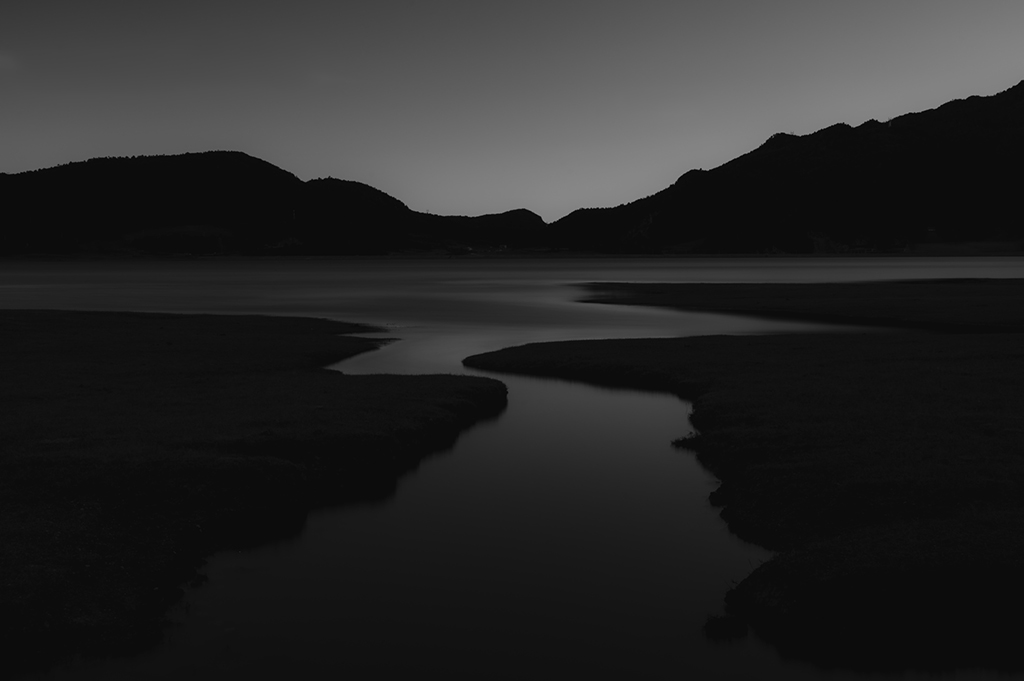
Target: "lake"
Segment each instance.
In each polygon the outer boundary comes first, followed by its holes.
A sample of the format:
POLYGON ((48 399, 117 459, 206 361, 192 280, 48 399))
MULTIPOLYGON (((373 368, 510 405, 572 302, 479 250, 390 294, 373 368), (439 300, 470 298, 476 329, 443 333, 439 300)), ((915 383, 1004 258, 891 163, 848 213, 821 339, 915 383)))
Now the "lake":
MULTIPOLYGON (((359 678, 442 671, 451 677, 507 678, 610 674, 636 678, 857 678, 784 660, 753 637, 728 646, 707 642, 699 632, 706 615, 720 612, 723 593, 770 554, 731 536, 706 498, 717 482, 688 453, 669 444, 689 431, 689 405, 669 395, 605 389, 559 381, 497 376, 509 386, 509 407, 500 417, 467 430, 451 450, 428 459, 401 481, 393 498, 378 504, 311 513, 303 532, 292 540, 253 550, 216 554, 206 567, 209 584, 189 591, 162 646, 137 658, 70 665, 44 678, 319 678, 350 673, 359 678)), ((543 260, 234 260, 125 262, 19 262, 0 266, 0 307, 282 314, 320 316, 385 325, 395 342, 334 366, 347 373, 467 373, 460 360, 470 354, 531 341, 592 338, 768 333, 825 328, 807 324, 579 302, 582 281, 799 282, 1024 275, 1024 259, 642 259, 543 260)))

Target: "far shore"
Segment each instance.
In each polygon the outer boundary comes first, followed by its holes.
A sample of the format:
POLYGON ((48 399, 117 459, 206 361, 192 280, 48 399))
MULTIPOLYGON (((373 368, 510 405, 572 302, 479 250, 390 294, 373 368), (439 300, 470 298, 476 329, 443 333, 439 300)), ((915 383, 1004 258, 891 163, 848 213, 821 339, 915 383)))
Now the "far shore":
POLYGON ((838 284, 592 284, 587 287, 591 302, 644 305, 875 327, 876 333, 819 333, 537 343, 469 357, 465 365, 490 371, 563 378, 602 385, 666 391, 694 401, 693 421, 700 435, 676 444, 692 452, 723 482, 710 499, 735 534, 778 552, 727 595, 728 618, 709 620, 709 635, 735 636, 748 626, 786 654, 828 667, 874 670, 985 668, 1020 671, 1024 664, 1017 651, 1023 627, 1016 614, 1024 603, 1024 376, 1024 280, 948 280, 838 284))
POLYGON ((862 326, 893 329, 962 333, 1024 332, 1024 285, 1020 279, 920 279, 916 280, 819 283, 736 284, 728 283, 696 284, 644 284, 592 283, 585 285, 587 302, 655 306, 687 311, 718 312, 783 320, 816 322, 848 326, 862 326))
POLYGON ((514 250, 481 249, 452 253, 441 250, 399 252, 372 255, 350 254, 323 255, 214 253, 138 253, 126 252, 32 253, 0 256, 0 261, 9 263, 51 261, 67 262, 198 261, 243 261, 266 262, 296 260, 346 260, 367 261, 390 260, 438 260, 447 261, 556 259, 633 260, 672 259, 685 260, 776 260, 913 259, 977 257, 982 258, 1024 258, 1024 248, 1004 249, 983 244, 932 244, 909 250, 872 252, 772 253, 708 253, 658 252, 647 253, 580 251, 550 249, 514 250))
POLYGON ((351 376, 321 368, 378 346, 385 341, 342 335, 382 330, 369 326, 309 318, 28 310, 0 310, 0 433, 4 442, 0 455, 0 630, 5 652, 0 674, 5 677, 45 668, 76 655, 125 654, 159 641, 166 609, 181 596, 183 583, 203 579, 196 569, 215 550, 259 544, 299 532, 311 507, 380 500, 393 494, 398 479, 427 455, 448 448, 464 427, 499 414, 506 406, 506 386, 493 379, 464 376, 351 376))

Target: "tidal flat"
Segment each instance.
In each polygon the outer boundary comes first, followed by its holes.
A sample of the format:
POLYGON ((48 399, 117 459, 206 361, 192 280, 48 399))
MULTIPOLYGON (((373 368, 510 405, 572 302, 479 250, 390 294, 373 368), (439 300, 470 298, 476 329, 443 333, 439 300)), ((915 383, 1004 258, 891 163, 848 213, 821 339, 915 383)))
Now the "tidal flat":
POLYGON ((331 504, 370 502, 390 496, 399 477, 415 467, 423 456, 447 448, 468 425, 498 415, 506 405, 506 387, 496 379, 462 376, 350 376, 321 367, 378 347, 384 341, 343 334, 381 331, 375 327, 311 318, 32 310, 0 310, 0 427, 4 440, 0 455, 0 635, 4 642, 3 674, 42 668, 71 656, 127 653, 158 641, 166 608, 180 597, 182 583, 201 578, 196 569, 215 550, 256 544, 298 533, 310 508, 331 504))
POLYGON ((787 655, 826 666, 869 670, 990 668, 1020 671, 1022 663, 1015 653, 1021 632, 1018 615, 1024 599, 1024 390, 1023 280, 980 280, 806 284, 592 284, 592 301, 869 325, 872 331, 538 343, 467 357, 466 366, 489 371, 561 378, 597 384, 671 392, 694 402, 692 421, 700 434, 683 442, 723 482, 710 499, 736 535, 779 552, 733 588, 726 598, 727 612, 787 655))

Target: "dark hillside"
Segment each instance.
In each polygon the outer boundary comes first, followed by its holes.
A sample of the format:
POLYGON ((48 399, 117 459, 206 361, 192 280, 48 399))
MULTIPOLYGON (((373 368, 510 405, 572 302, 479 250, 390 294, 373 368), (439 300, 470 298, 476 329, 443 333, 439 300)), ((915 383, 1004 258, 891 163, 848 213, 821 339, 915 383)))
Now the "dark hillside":
POLYGON ((7 253, 40 252, 57 253, 137 251, 148 252, 251 252, 260 250, 292 218, 294 201, 303 184, 296 176, 261 160, 239 152, 218 151, 180 155, 121 158, 100 158, 7 176, 0 188, 3 198, 3 250, 7 253))
POLYGON ((309 180, 303 187, 297 205, 295 224, 285 240, 277 245, 278 249, 289 252, 345 254, 386 254, 398 241, 398 230, 416 215, 404 203, 380 190, 362 183, 331 178, 309 180))
POLYGON ((526 209, 518 209, 501 213, 476 216, 443 216, 421 213, 414 232, 414 242, 425 246, 440 239, 450 250, 466 246, 491 250, 503 250, 507 248, 529 248, 546 246, 546 233, 547 225, 540 216, 526 209))
POLYGON ((308 181, 302 189, 294 226, 288 239, 277 247, 285 251, 296 250, 303 253, 364 254, 369 255, 402 252, 440 251, 449 254, 464 254, 479 249, 493 251, 508 247, 529 247, 541 244, 546 223, 539 216, 525 209, 478 216, 445 216, 413 211, 397 199, 371 186, 356 182, 329 178, 308 181))
POLYGON ((0 255, 41 254, 137 254, 368 255, 408 252, 470 253, 478 249, 493 250, 534 246, 542 242, 543 219, 527 210, 472 217, 432 215, 413 211, 397 199, 364 183, 328 178, 304 182, 285 170, 240 152, 219 151, 169 156, 102 158, 0 177, 0 255))
POLYGON ((581 208, 550 225, 526 209, 473 217, 433 215, 414 211, 398 200, 366 184, 329 178, 306 182, 268 163, 239 152, 212 152, 167 156, 97 159, 0 177, 0 255, 47 253, 338 255, 422 252, 453 254, 529 249, 619 253, 979 253, 1024 251, 1024 223, 1015 197, 1024 177, 1019 160, 1024 154, 1024 82, 999 94, 953 101, 931 110, 853 127, 840 123, 808 135, 776 134, 756 149, 712 170, 691 170, 661 192, 615 208, 581 208))
POLYGON ((952 101, 930 111, 901 116, 884 123, 872 120, 856 127, 840 123, 805 136, 777 133, 756 149, 717 168, 687 172, 671 186, 652 196, 613 208, 578 210, 552 224, 552 238, 560 247, 584 247, 615 252, 768 253, 893 252, 927 244, 989 242, 989 247, 1018 251, 1024 241, 1024 231, 1016 193, 1024 177, 1018 160, 1024 151, 1024 82, 997 95, 952 101))

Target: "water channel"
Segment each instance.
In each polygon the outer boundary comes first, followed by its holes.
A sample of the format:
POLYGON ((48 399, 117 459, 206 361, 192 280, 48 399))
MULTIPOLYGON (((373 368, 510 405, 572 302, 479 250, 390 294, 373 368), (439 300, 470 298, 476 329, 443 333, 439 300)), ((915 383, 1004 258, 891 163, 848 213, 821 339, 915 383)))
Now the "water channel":
MULTIPOLYGON (((188 591, 162 646, 136 658, 73 664, 45 676, 54 679, 166 679, 390 677, 440 671, 453 678, 583 677, 599 674, 630 678, 857 678, 782 659, 753 636, 733 645, 712 644, 699 634, 706 615, 720 611, 724 592, 770 554, 731 536, 706 498, 717 483, 688 452, 671 448, 670 441, 689 432, 689 405, 669 395, 597 388, 568 382, 499 376, 509 387, 509 407, 500 417, 467 430, 452 449, 424 461, 385 503, 315 512, 298 538, 258 549, 217 554, 207 564, 208 585, 188 591)), ((303 314, 388 325, 386 336, 400 340, 332 367, 347 373, 467 373, 460 360, 470 354, 530 341, 576 338, 639 337, 816 330, 808 325, 577 302, 581 292, 574 284, 586 281, 813 281, 962 276, 1024 276, 1020 259, 931 261, 866 263, 862 261, 499 261, 495 262, 329 261, 114 264, 38 263, 6 269, 0 277, 0 306, 303 314)))

